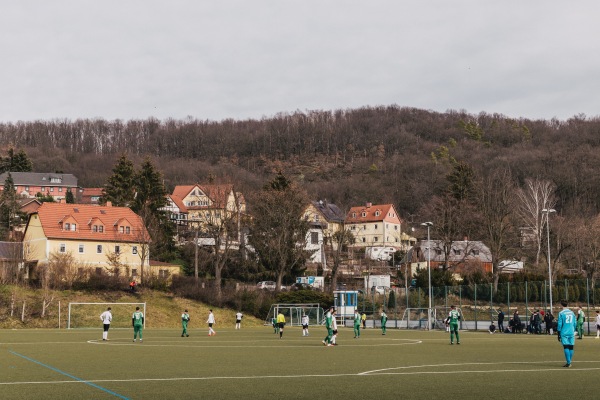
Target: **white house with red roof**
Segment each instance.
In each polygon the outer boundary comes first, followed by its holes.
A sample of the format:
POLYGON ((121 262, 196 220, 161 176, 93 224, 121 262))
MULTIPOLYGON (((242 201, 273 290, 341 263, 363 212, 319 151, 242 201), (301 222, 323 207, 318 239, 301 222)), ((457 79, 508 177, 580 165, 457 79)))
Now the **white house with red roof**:
POLYGON ((402 246, 402 221, 397 213, 393 204, 385 204, 375 205, 368 203, 363 206, 352 207, 346 215, 345 224, 346 229, 353 233, 356 240, 353 247, 393 247, 399 250, 402 246))
POLYGON ((234 191, 234 187, 230 184, 214 185, 182 185, 176 186, 171 196, 170 196, 174 203, 180 201, 181 203, 179 207, 183 206, 187 211, 187 217, 188 223, 192 224, 201 225, 210 220, 215 221, 219 221, 226 215, 230 215, 230 213, 245 213, 246 209, 245 199, 241 193, 234 191))

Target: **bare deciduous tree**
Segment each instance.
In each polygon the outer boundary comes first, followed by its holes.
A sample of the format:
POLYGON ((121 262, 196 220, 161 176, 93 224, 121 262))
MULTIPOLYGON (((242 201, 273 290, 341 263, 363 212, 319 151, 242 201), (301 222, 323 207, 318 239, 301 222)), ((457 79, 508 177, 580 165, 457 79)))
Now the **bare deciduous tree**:
POLYGON ((539 261, 543 243, 542 240, 543 230, 547 223, 548 213, 542 213, 542 209, 551 209, 556 206, 555 192, 556 186, 551 182, 537 178, 535 179, 526 179, 524 188, 517 190, 519 201, 517 209, 522 224, 521 228, 527 229, 527 234, 531 236, 535 244, 535 265, 539 267, 539 261))

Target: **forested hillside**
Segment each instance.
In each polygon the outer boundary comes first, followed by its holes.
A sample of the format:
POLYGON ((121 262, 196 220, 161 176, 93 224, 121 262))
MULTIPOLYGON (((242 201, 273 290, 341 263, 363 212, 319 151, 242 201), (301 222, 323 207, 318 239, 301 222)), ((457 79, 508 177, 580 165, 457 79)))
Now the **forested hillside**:
POLYGON ((154 119, 126 121, 107 121, 102 119, 7 122, 0 124, 0 140, 3 145, 24 149, 34 162, 34 171, 61 171, 75 174, 82 186, 103 186, 117 157, 124 152, 138 164, 144 156, 151 155, 164 175, 168 190, 176 184, 213 181, 234 183, 244 192, 256 190, 279 169, 300 182, 312 198, 333 201, 343 208, 366 202, 393 202, 404 219, 414 219, 424 203, 447 185, 446 175, 452 170, 448 159, 469 164, 479 176, 505 167, 521 186, 526 178, 547 179, 555 183, 559 209, 577 208, 596 213, 600 207, 600 178, 597 167, 600 163, 600 120, 578 116, 566 121, 516 120, 493 114, 470 115, 462 112, 435 113, 430 111, 391 106, 350 110, 300 112, 256 120, 205 121, 192 119, 159 121, 154 119))

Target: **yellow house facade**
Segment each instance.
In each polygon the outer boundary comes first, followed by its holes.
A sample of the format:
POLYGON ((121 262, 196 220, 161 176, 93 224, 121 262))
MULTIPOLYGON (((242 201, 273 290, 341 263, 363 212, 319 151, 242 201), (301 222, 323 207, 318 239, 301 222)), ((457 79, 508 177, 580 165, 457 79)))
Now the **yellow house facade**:
POLYGON ((39 265, 47 264, 53 255, 71 255, 79 268, 86 269, 97 272, 105 271, 110 273, 125 274, 135 277, 141 273, 142 261, 145 269, 149 264, 149 247, 150 237, 140 217, 128 208, 77 204, 43 203, 38 210, 30 215, 23 239, 24 258, 39 265))

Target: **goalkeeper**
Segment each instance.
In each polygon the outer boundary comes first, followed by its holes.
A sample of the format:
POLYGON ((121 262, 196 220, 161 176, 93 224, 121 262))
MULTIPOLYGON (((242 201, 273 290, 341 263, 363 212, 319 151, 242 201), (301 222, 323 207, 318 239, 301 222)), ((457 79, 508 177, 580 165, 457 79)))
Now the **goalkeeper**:
POLYGON ((190 320, 190 316, 187 309, 185 309, 181 316, 182 326, 182 332, 181 337, 189 337, 189 335, 187 329, 188 324, 190 320))
POLYGON ((576 318, 574 313, 568 307, 568 302, 564 299, 561 303, 563 310, 559 312, 557 327, 558 339, 563 346, 566 363, 563 367, 569 368, 571 365, 574 349, 574 340, 576 329, 576 318))

